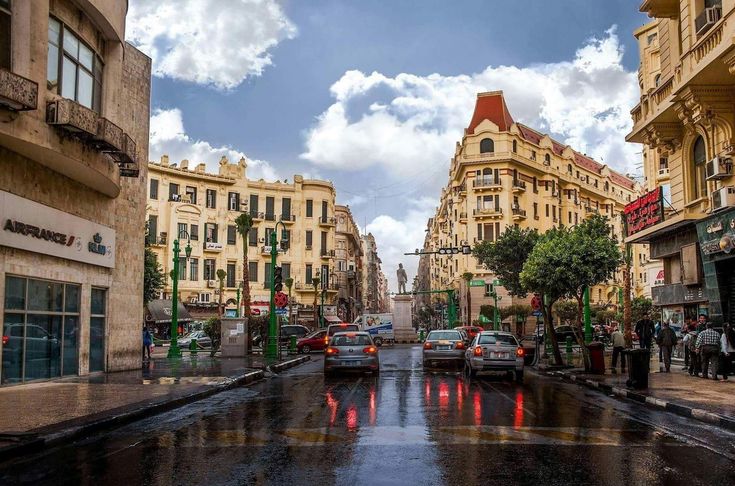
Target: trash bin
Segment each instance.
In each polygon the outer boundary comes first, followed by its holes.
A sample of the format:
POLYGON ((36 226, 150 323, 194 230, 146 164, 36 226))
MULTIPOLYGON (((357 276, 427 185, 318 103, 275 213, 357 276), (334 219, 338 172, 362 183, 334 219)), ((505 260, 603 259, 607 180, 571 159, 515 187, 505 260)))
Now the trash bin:
POLYGON ((650 366, 650 350, 644 348, 642 349, 630 349, 623 352, 627 360, 628 368, 628 379, 625 384, 630 388, 637 389, 646 389, 648 385, 650 366))
POLYGON ((604 347, 603 343, 594 342, 587 345, 590 355, 590 361, 591 367, 590 372, 594 374, 605 374, 604 347))

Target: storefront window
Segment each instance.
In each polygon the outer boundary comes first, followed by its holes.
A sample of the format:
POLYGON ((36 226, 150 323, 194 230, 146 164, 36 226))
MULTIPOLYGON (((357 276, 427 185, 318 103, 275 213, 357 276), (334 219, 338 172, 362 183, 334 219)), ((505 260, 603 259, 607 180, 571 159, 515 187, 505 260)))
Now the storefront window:
POLYGON ((55 378, 60 376, 78 374, 78 342, 80 295, 80 289, 78 285, 8 276, 6 280, 5 309, 3 323, 2 383, 15 383, 29 380, 55 378))
POLYGON ((89 368, 90 372, 99 371, 104 371, 105 351, 106 290, 93 288, 91 293, 90 330, 89 357, 89 368))

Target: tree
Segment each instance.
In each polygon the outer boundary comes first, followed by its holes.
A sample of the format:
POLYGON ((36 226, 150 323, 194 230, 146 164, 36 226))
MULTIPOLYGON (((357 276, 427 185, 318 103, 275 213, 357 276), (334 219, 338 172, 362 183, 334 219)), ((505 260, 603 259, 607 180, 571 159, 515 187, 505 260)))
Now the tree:
POLYGON ((166 280, 166 276, 160 264, 158 263, 156 254, 148 248, 145 248, 144 263, 144 305, 155 299, 159 296, 165 285, 166 280))
POLYGON ((631 300, 631 322, 636 322, 644 318, 650 318, 655 314, 656 310, 651 299, 644 297, 636 297, 631 300))
POLYGON ((250 302, 251 297, 250 292, 248 264, 248 244, 247 239, 250 231, 253 225, 253 219, 248 213, 242 212, 235 220, 236 227, 238 234, 242 237, 243 247, 243 291, 242 295, 243 317, 248 318, 251 316, 250 302))
POLYGON ((220 346, 221 340, 221 323, 220 319, 214 317, 210 317, 205 323, 203 329, 205 333, 211 340, 210 356, 213 357, 220 346))
POLYGON ((314 317, 315 327, 319 327, 321 323, 319 320, 319 316, 318 301, 317 301, 319 290, 320 281, 320 277, 312 277, 312 284, 314 288, 314 317))
POLYGON ((528 316, 531 314, 532 310, 531 306, 524 304, 514 304, 500 309, 501 317, 502 319, 511 318, 516 325, 516 333, 519 337, 525 335, 525 324, 528 316))
POLYGON ((472 323, 471 318, 471 290, 470 283, 474 276, 473 272, 464 272, 461 276, 463 280, 464 280, 466 284, 467 302, 467 321, 466 325, 470 327, 472 323))
POLYGON ((292 291, 292 289, 294 282, 293 278, 288 277, 290 278, 285 279, 284 283, 286 286, 288 290, 289 302, 288 308, 289 316, 289 323, 291 323, 291 319, 292 315, 291 311, 292 291))
POLYGON ((218 269, 216 272, 217 279, 219 280, 219 295, 218 310, 218 314, 221 319, 223 312, 222 300, 224 292, 224 281, 227 276, 226 270, 218 269))
POLYGON ((576 302, 572 300, 567 299, 558 301, 554 304, 553 309, 556 314, 563 323, 567 321, 571 322, 576 320, 578 316, 578 307, 576 302))
POLYGON ((523 229, 512 226, 508 226, 495 242, 483 241, 474 246, 473 253, 478 261, 499 278, 510 295, 520 297, 525 297, 529 290, 521 281, 520 274, 528 257, 541 236, 536 229, 523 229))

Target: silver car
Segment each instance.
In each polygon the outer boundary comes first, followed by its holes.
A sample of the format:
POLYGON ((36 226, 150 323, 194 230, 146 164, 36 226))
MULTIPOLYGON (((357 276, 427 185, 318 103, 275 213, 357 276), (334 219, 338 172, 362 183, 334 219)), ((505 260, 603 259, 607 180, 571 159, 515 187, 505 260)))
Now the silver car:
POLYGON ((442 363, 457 364, 461 365, 464 358, 464 354, 466 349, 465 338, 461 332, 457 330, 433 330, 427 336, 423 345, 423 363, 424 367, 432 367, 442 363))
POLYGON ((375 345, 369 333, 365 332, 338 332, 331 337, 328 345, 325 350, 324 369, 325 375, 330 375, 337 371, 353 370, 366 371, 371 371, 375 374, 379 374, 379 362, 378 349, 375 345))
POLYGON ((517 382, 522 383, 524 371, 524 349, 519 344, 515 336, 511 333, 498 331, 483 331, 477 335, 465 353, 465 370, 471 377, 475 377, 478 371, 512 371, 517 382))

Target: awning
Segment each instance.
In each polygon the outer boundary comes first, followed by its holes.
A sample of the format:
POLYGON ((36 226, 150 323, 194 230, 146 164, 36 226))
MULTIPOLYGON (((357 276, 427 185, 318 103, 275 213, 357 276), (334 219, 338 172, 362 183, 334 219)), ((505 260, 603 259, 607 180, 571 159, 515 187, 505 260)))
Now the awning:
POLYGON ((690 215, 686 215, 680 213, 660 223, 632 235, 624 239, 624 243, 635 243, 633 244, 649 243, 653 240, 682 229, 687 226, 695 224, 700 218, 690 215))
MULTIPOLYGON (((149 302, 146 307, 145 320, 149 323, 170 323, 172 315, 172 300, 159 300, 161 299, 149 302)), ((178 322, 189 322, 193 320, 191 316, 182 303, 178 301, 178 322)))

